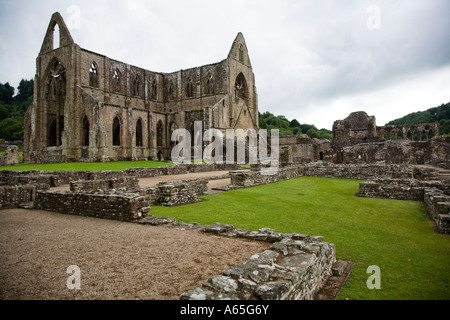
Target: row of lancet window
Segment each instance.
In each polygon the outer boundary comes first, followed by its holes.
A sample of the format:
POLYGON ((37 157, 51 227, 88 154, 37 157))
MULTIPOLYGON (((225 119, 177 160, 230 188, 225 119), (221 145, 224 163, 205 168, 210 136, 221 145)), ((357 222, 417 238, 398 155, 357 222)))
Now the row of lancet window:
MULTIPOLYGON (((122 127, 120 117, 116 116, 113 121, 112 130, 112 146, 121 146, 121 137, 122 127)), ((82 134, 81 138, 82 142, 82 146, 90 146, 90 126, 89 121, 85 115, 82 121, 82 134)), ((138 119, 136 123, 135 140, 136 147, 143 147, 143 127, 142 120, 138 119)))
MULTIPOLYGON (((97 88, 99 87, 99 73, 98 66, 95 61, 90 64, 89 71, 89 86, 97 88)), ((117 69, 113 71, 111 87, 112 85, 112 91, 117 92, 121 92, 121 76, 120 71, 117 69)), ((132 82, 131 92, 133 96, 140 96, 143 88, 140 76, 136 76, 132 82)), ((215 94, 215 84, 214 77, 209 73, 205 85, 205 94, 215 94)), ((194 97, 195 93, 194 85, 193 81, 190 77, 187 81, 186 90, 186 97, 190 98, 194 97)), ((156 80, 153 80, 150 89, 150 100, 156 100, 157 96, 157 87, 156 80)), ((175 99, 175 90, 174 86, 172 82, 170 82, 168 90, 168 95, 170 99, 175 99)), ((238 90, 241 92, 239 96, 242 97, 242 93, 243 84, 243 77, 241 73, 235 83, 240 86, 238 90)))
MULTIPOLYGON (((214 94, 215 92, 215 84, 213 76, 210 74, 209 74, 206 81, 205 88, 205 94, 209 95, 210 94, 214 94)), ((194 93, 195 91, 193 81, 190 77, 187 81, 186 88, 186 97, 190 98, 194 97, 194 93)))
MULTIPOLYGON (((117 115, 114 119, 112 128, 113 138, 113 146, 121 146, 122 144, 121 138, 122 126, 120 118, 117 115)), ((138 147, 142 147, 143 145, 143 124, 141 119, 138 119, 136 123, 135 138, 135 146, 138 147)))
MULTIPOLYGON (((89 86, 99 88, 99 75, 98 67, 95 61, 90 64, 89 71, 89 86)), ((111 81, 112 91, 117 92, 121 92, 121 72, 116 68, 113 72, 111 81)), ((132 84, 132 88, 131 92, 133 96, 140 96, 143 88, 140 77, 136 76, 133 80, 132 84)), ((154 80, 151 85, 150 94, 150 100, 156 100, 157 92, 157 87, 156 80, 154 80)))
POLYGON ((431 128, 427 128, 421 131, 413 129, 406 130, 406 136, 403 131, 399 129, 389 130, 380 130, 378 134, 381 137, 387 140, 400 140, 423 141, 427 141, 433 138, 435 134, 431 128))

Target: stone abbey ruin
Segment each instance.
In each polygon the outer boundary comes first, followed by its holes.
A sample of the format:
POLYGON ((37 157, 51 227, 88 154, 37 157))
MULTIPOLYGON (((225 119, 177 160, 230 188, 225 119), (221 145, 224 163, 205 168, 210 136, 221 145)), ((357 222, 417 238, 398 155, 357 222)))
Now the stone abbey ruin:
MULTIPOLYGON (((182 294, 180 299, 332 299, 337 296, 324 296, 321 292, 331 282, 349 275, 351 263, 336 260, 336 248, 321 237, 298 234, 283 234, 268 228, 250 231, 219 223, 207 226, 178 222, 173 218, 157 217, 149 214, 153 205, 174 206, 197 202, 200 195, 266 184, 306 176, 366 180, 361 183, 358 196, 419 201, 423 203, 436 232, 450 234, 450 137, 441 137, 436 123, 414 125, 377 127, 375 118, 363 112, 356 112, 334 123, 332 141, 322 141, 304 136, 279 137, 279 171, 269 176, 260 173, 261 164, 252 164, 249 169, 236 164, 184 164, 154 168, 137 168, 120 171, 34 171, 24 172, 0 170, 0 208, 21 207, 182 229, 192 229, 227 237, 235 237, 272 243, 270 249, 254 255, 241 265, 233 267, 202 285, 182 294), (156 183, 150 186, 142 186, 143 179, 154 179, 156 183), (213 173, 206 177, 192 178, 193 173, 213 173), (221 185, 209 186, 212 181, 223 181, 221 185)), ((226 59, 218 63, 167 74, 145 70, 81 48, 73 40, 59 13, 52 16, 36 65, 34 99, 25 116, 24 162, 51 163, 76 161, 97 162, 128 160, 169 160, 173 143, 170 135, 175 129, 184 128, 192 133, 195 121, 201 121, 204 129, 258 129, 258 106, 255 79, 243 35, 238 34, 226 59), (53 48, 54 29, 57 24, 60 30, 59 48, 53 48)))
POLYGON ((194 133, 194 121, 202 121, 204 130, 211 128, 222 130, 231 129, 255 129, 258 125, 257 95, 254 76, 243 34, 238 34, 226 59, 221 62, 171 73, 159 73, 136 67, 81 48, 73 40, 60 14, 56 12, 52 17, 40 52, 36 62, 36 75, 34 85, 34 100, 25 117, 24 158, 26 162, 43 163, 74 161, 99 161, 153 159, 163 160, 170 159, 171 133, 178 128, 184 128, 194 133), (58 24, 60 32, 59 47, 54 47, 54 29, 58 24))

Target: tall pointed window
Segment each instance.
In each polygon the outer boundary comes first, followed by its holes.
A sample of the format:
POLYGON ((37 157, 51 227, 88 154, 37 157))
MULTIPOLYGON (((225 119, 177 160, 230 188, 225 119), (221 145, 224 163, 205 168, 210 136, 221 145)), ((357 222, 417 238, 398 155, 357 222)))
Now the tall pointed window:
POLYGON ((54 50, 59 48, 60 46, 60 29, 58 24, 56 22, 53 31, 53 48, 54 50))
POLYGON ((161 120, 159 120, 157 124, 157 133, 156 131, 157 137, 157 146, 163 146, 163 124, 161 120))
POLYGON ((62 64, 56 59, 49 64, 48 75, 46 83, 46 116, 48 127, 48 138, 47 142, 48 146, 62 146, 62 134, 64 130, 64 110, 66 95, 66 71, 62 64))
POLYGON ((56 120, 53 120, 50 125, 49 127, 48 140, 48 146, 53 147, 53 146, 57 146, 57 125, 56 120))
POLYGON ((168 98, 171 100, 175 99, 175 89, 174 85, 172 81, 170 81, 168 91, 168 98))
POLYGON ((86 115, 83 117, 82 126, 83 124, 82 131, 82 146, 89 146, 90 142, 89 140, 90 136, 90 128, 89 121, 86 115))
POLYGON ((98 87, 98 68, 96 63, 94 62, 92 62, 89 69, 89 85, 92 87, 98 87))
POLYGON ((121 91, 121 87, 120 82, 121 84, 120 71, 117 69, 115 69, 113 73, 112 80, 112 91, 116 92, 120 92, 121 91))
POLYGON ((136 147, 142 147, 143 145, 143 137, 142 122, 140 118, 137 120, 136 127, 136 147))
POLYGON ((139 76, 136 76, 134 79, 132 87, 132 92, 133 96, 140 96, 141 85, 141 81, 139 76))
POLYGON ((247 91, 247 86, 245 78, 243 74, 241 72, 237 77, 235 83, 235 96, 236 98, 240 98, 246 100, 248 96, 247 91))
POLYGON ((121 146, 121 124, 120 120, 118 116, 117 116, 114 118, 112 130, 113 136, 113 146, 121 146))
POLYGON ((214 83, 214 79, 212 75, 210 73, 207 78, 206 87, 206 94, 214 94, 215 92, 214 87, 215 87, 214 83))
POLYGON ((150 99, 152 100, 156 100, 157 98, 157 87, 156 80, 153 80, 152 84, 151 85, 150 99))
MULTIPOLYGON (((176 123, 172 123, 170 126, 170 137, 172 137, 172 135, 175 131, 176 129, 177 131, 178 127, 176 123)), ((176 146, 176 142, 175 141, 171 141, 171 148, 174 148, 176 146)))
POLYGON ((193 83, 191 78, 190 78, 187 80, 186 95, 188 98, 192 98, 194 95, 194 90, 193 83))

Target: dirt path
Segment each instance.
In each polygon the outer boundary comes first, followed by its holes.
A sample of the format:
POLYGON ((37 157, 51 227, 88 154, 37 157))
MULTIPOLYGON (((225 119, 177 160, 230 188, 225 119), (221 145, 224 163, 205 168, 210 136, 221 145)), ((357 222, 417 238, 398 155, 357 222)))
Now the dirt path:
POLYGON ((0 299, 125 299, 171 300, 177 299, 181 293, 203 283, 210 277, 221 273, 230 267, 242 263, 254 253, 263 251, 269 246, 264 243, 213 236, 194 231, 183 231, 93 218, 74 216, 35 210, 11 209, 0 211, 0 299), (78 266, 81 271, 81 290, 69 290, 66 285, 68 277, 67 268, 72 265, 78 266))

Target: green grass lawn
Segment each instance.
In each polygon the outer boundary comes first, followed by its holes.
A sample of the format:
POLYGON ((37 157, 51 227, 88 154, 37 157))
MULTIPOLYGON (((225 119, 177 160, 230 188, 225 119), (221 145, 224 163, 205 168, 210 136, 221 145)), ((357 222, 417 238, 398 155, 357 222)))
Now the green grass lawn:
POLYGON ((434 230, 425 210, 420 202, 362 198, 355 197, 360 181, 352 180, 304 177, 272 184, 202 197, 203 202, 179 207, 153 207, 151 211, 152 215, 176 217, 178 221, 212 224, 216 222, 229 223, 237 227, 255 230, 266 227, 285 233, 300 233, 325 236, 325 241, 336 244, 338 258, 355 262, 352 273, 338 299, 375 299, 406 300, 450 299, 450 236, 437 234, 434 230), (369 290, 366 284, 368 277, 367 268, 372 265, 380 266, 381 273, 381 290, 369 290))
POLYGON ((108 170, 119 171, 128 169, 133 168, 152 168, 164 166, 173 165, 172 163, 153 161, 122 161, 120 162, 89 163, 79 162, 68 163, 46 164, 29 164, 25 163, 20 165, 12 166, 0 166, 0 170, 23 171, 37 170, 52 171, 57 171, 61 170, 68 171, 97 171, 108 170))

